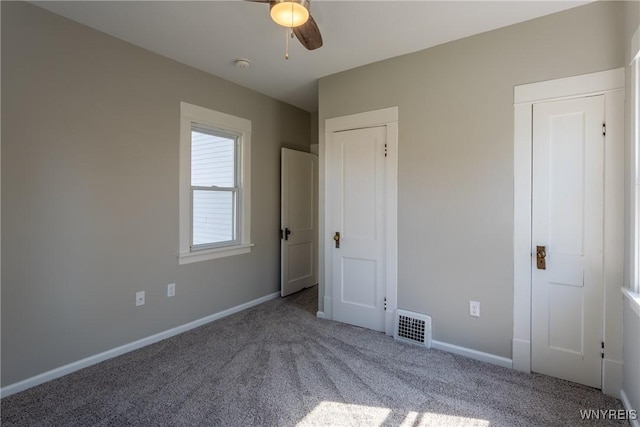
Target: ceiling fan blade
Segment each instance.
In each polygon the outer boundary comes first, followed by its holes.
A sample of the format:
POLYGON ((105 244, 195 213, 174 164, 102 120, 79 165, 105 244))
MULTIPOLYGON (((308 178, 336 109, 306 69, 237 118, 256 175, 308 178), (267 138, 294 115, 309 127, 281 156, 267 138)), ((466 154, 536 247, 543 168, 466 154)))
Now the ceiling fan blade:
POLYGON ((303 46, 309 50, 313 50, 318 48, 323 45, 323 41, 318 26, 310 14, 308 21, 302 25, 292 29, 294 33, 303 46))

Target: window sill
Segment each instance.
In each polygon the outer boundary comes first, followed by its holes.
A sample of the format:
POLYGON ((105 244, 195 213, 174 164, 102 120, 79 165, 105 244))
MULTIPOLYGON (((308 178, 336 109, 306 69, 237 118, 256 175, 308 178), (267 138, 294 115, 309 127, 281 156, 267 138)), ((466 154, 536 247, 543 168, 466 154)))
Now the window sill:
POLYGON ((622 287, 621 289, 626 298, 630 301, 630 305, 636 314, 640 317, 640 293, 633 292, 630 288, 622 287))
POLYGON ((182 253, 178 256, 179 265, 187 264, 197 262, 243 254, 250 253, 254 244, 250 243, 248 244, 243 244, 227 247, 202 250, 194 252, 182 253))

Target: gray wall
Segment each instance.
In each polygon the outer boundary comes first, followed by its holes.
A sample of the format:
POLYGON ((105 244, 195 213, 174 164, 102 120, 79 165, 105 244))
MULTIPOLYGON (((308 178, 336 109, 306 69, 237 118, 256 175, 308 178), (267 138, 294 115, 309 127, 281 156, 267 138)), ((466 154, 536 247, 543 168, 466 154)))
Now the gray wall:
MULTIPOLYGON (((629 301, 625 301, 623 311, 623 356, 624 360, 623 375, 623 388, 633 408, 640 411, 640 318, 630 306, 629 301)), ((631 60, 631 51, 630 40, 636 30, 640 25, 640 2, 627 2, 625 13, 625 51, 626 57, 625 64, 629 64, 631 60)), ((626 86, 627 90, 626 103, 626 150, 629 160, 626 166, 627 175, 625 180, 626 184, 630 182, 630 168, 632 160, 630 154, 633 141, 630 112, 631 108, 630 102, 633 98, 631 91, 631 78, 630 67, 627 67, 627 77, 626 86)), ((628 240, 625 246, 626 251, 625 264, 625 285, 631 288, 632 282, 629 276, 629 262, 632 255, 631 246, 632 241, 628 240)), ((631 240, 632 233, 630 229, 631 221, 629 214, 631 210, 629 205, 630 195, 633 190, 630 185, 626 192, 626 199, 627 203, 625 211, 627 215, 625 236, 631 240)))
POLYGON ((301 110, 90 29, 26 3, 2 2, 2 297, 2 386, 8 385, 40 373, 266 295, 279 290, 279 170, 280 146, 309 151, 310 114, 301 110), (178 152, 180 100, 252 120, 252 236, 255 246, 251 254, 178 266, 178 152), (146 290, 146 305, 135 308, 134 297, 138 290, 146 290), (165 298, 167 283, 177 283, 175 298, 165 298))
POLYGON ((434 339, 510 358, 513 326, 513 89, 516 85, 617 68, 624 65, 623 34, 624 9, 620 3, 598 2, 574 9, 323 78, 319 85, 319 117, 320 145, 324 144, 324 121, 328 118, 399 105, 398 272, 398 307, 432 315, 434 339), (481 318, 473 318, 468 315, 468 300, 481 301, 481 318))

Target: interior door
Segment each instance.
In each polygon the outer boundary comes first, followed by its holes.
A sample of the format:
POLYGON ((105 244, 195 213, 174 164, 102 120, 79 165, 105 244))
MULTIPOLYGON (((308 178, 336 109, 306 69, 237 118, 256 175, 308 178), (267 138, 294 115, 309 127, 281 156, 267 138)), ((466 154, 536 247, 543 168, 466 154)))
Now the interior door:
POLYGON ((601 352, 603 313, 604 139, 602 128, 604 117, 604 96, 592 96, 583 98, 536 104, 533 108, 533 183, 532 242, 532 370, 601 389, 601 352))
POLYGON ((335 132, 330 142, 332 146, 330 162, 329 193, 332 200, 333 212, 331 213, 333 230, 326 230, 335 238, 331 242, 332 247, 333 319, 342 322, 380 331, 385 331, 384 307, 385 273, 385 158, 386 126, 335 132))
POLYGON ((316 284, 316 261, 317 257, 316 250, 317 246, 316 242, 317 182, 318 176, 317 163, 317 156, 312 154, 283 148, 281 152, 281 296, 286 296, 316 284))

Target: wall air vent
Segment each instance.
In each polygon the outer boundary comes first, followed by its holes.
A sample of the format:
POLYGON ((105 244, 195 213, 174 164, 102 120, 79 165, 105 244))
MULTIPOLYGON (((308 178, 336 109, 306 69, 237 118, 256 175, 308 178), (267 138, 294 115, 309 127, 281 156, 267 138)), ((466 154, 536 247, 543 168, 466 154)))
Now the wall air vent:
POLYGON ((399 341, 426 347, 427 348, 431 348, 431 317, 427 315, 412 312, 404 310, 398 309, 395 316, 395 325, 394 338, 399 341))

